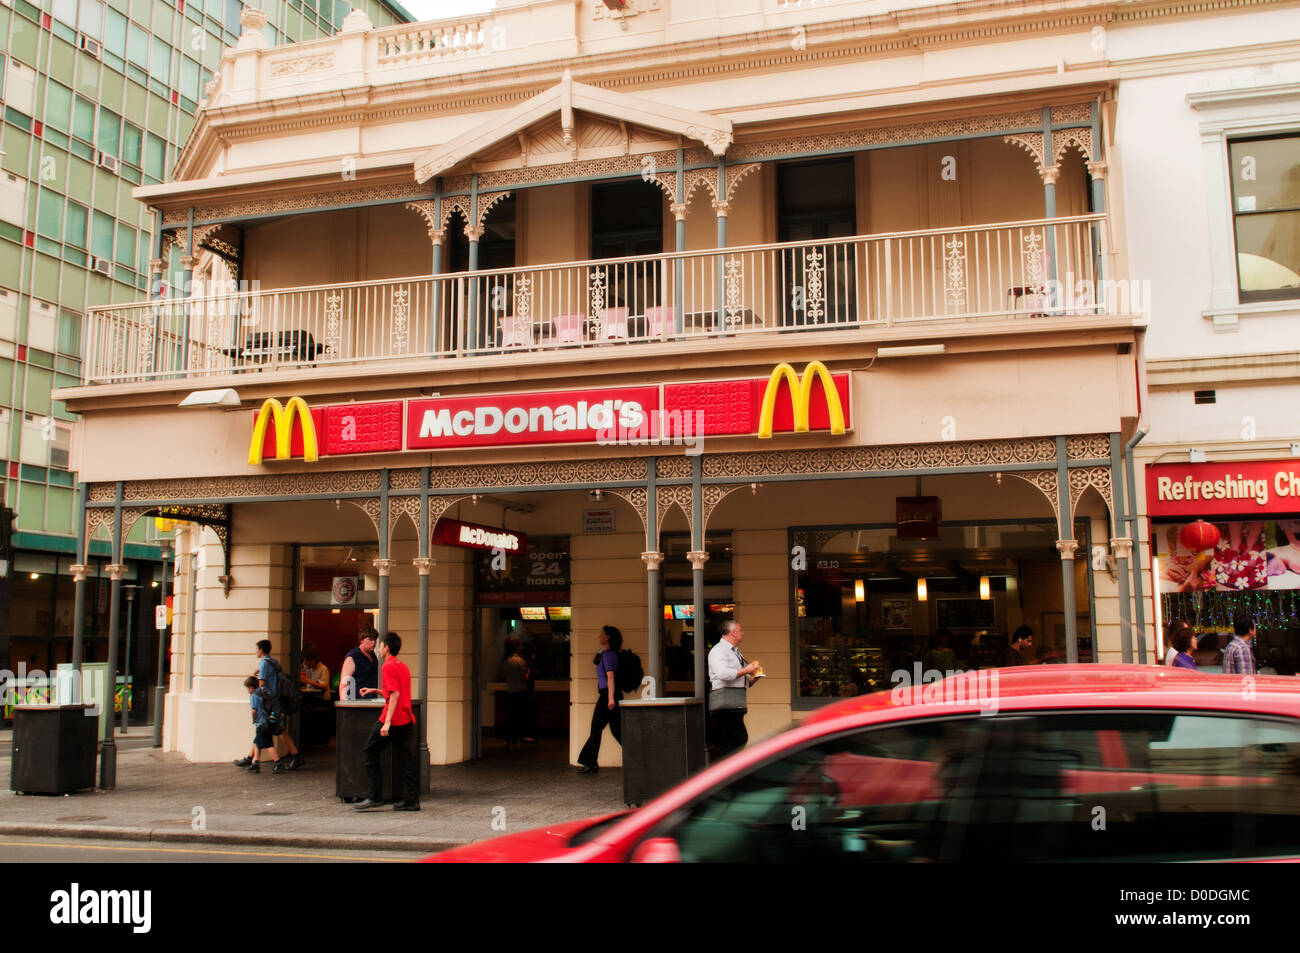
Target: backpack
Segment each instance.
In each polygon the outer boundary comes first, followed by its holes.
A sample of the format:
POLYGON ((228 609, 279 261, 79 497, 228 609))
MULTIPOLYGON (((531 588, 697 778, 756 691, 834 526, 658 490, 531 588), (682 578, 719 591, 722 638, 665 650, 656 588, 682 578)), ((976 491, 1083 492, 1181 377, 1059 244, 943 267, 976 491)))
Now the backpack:
POLYGON ((262 710, 268 729, 273 736, 277 736, 284 732, 286 725, 286 716, 280 698, 263 689, 258 689, 262 704, 262 710))
POLYGON ((641 661, 636 653, 628 649, 623 649, 618 652, 618 666, 615 676, 615 688, 622 693, 634 692, 639 689, 644 677, 644 673, 641 661))
POLYGON ((297 713, 300 707, 300 700, 299 687, 297 681, 286 677, 278 662, 274 658, 268 657, 271 666, 276 673, 277 687, 276 696, 277 706, 280 713, 285 716, 297 713))

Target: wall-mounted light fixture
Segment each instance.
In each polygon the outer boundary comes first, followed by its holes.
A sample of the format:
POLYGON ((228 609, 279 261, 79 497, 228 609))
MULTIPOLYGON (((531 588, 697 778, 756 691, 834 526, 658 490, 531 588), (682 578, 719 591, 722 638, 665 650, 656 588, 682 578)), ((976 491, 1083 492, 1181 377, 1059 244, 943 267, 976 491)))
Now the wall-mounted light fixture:
POLYGON ((980 599, 986 601, 991 598, 990 589, 990 580, 988 576, 981 576, 979 582, 979 587, 980 599))
POLYGON ((861 603, 865 601, 865 582, 861 579, 855 580, 854 588, 855 598, 856 602, 861 603))
POLYGON ((927 601, 928 596, 926 579, 923 577, 917 580, 917 602, 923 602, 927 601))

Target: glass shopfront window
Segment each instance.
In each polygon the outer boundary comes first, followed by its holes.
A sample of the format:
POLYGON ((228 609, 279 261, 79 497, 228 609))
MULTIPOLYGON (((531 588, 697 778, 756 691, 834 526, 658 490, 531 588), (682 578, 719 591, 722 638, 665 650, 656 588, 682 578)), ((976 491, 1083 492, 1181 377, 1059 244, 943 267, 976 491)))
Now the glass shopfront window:
MULTIPOLYGON (((926 540, 899 539, 895 525, 801 528, 791 529, 793 633, 795 707, 891 688, 895 672, 916 670, 963 671, 998 666, 1012 630, 1026 624, 1034 631, 1033 648, 1022 655, 1023 662, 1056 662, 1066 660, 1064 603, 1054 521, 970 524, 944 523, 939 538, 926 540)), ((1080 661, 1092 660, 1088 560, 1076 558, 1076 614, 1080 661)), ((1084 552, 1086 538, 1080 525, 1075 531, 1084 552)))

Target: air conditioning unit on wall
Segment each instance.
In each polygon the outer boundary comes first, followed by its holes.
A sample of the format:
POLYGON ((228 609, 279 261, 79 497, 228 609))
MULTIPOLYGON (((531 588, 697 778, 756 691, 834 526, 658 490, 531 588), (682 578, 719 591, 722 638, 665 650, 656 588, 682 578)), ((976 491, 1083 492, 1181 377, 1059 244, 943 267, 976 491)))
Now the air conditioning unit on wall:
POLYGON ((111 272, 111 264, 108 259, 96 257, 92 257, 91 262, 91 267, 95 272, 108 276, 111 272))
POLYGON ((101 59, 102 55, 102 46, 99 41, 84 35, 79 35, 79 48, 97 59, 101 59))
POLYGON ((116 158, 100 151, 97 156, 97 164, 102 167, 116 174, 119 168, 119 160, 116 158))

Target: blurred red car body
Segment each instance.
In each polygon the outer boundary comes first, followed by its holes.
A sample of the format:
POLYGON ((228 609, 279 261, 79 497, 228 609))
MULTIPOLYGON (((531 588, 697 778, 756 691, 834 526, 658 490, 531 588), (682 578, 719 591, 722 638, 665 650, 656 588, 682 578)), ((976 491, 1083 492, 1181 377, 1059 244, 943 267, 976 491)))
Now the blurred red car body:
MULTIPOLYGON (((669 862, 682 859, 676 842, 662 835, 664 825, 702 799, 783 756, 852 732, 979 715, 982 701, 936 705, 920 696, 898 699, 897 692, 883 691, 840 701, 810 713, 799 724, 753 745, 696 775, 637 810, 561 824, 455 848, 424 859, 428 862, 669 862)), ((1282 732, 1295 731, 1296 746, 1275 744, 1300 768, 1300 679, 1211 675, 1153 666, 1033 665, 979 673, 996 683, 996 713, 1096 715, 1102 713, 1227 718, 1249 716, 1282 732)), ((1291 800, 1300 787, 1300 770, 1294 791, 1271 776, 1236 772, 1143 770, 1128 763, 1123 731, 1095 730, 1096 765, 1060 768, 1059 789, 1064 798, 1111 792, 1112 796, 1158 798, 1180 804, 1179 792, 1223 791, 1220 799, 1245 790, 1254 795, 1271 792, 1291 800)), ((828 783, 839 811, 865 804, 874 807, 933 801, 944 796, 936 762, 840 752, 826 758, 818 765, 822 781, 828 783)), ((1300 855, 1300 829, 1295 840, 1280 851, 1261 845, 1257 859, 1286 859, 1300 855)))

